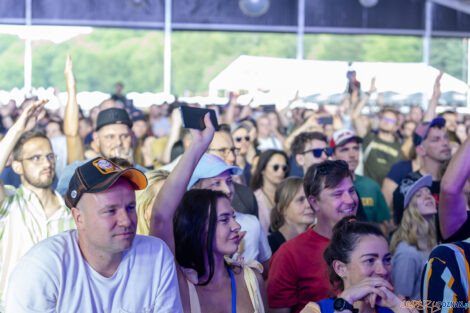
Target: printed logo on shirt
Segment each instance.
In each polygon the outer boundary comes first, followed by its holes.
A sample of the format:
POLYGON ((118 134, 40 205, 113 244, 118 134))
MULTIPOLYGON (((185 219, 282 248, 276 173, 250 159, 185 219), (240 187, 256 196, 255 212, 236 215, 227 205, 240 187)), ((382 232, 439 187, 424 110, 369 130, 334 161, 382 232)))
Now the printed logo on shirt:
POLYGON ((399 151, 385 144, 380 143, 376 142, 373 142, 369 145, 371 145, 371 149, 374 149, 379 150, 395 158, 398 157, 399 153, 399 151))
POLYGON ((374 199, 369 197, 361 197, 362 204, 365 208, 366 206, 369 207, 373 207, 374 205, 374 199))

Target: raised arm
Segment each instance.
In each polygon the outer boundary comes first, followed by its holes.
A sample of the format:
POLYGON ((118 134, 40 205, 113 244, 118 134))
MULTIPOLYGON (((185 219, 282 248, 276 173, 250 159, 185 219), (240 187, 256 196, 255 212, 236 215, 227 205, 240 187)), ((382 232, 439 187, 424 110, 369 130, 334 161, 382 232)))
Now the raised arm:
POLYGON ((367 132, 367 128, 366 124, 362 121, 360 117, 362 110, 368 101, 370 97, 370 95, 376 91, 375 80, 376 82, 375 76, 371 81, 371 85, 369 90, 354 108, 352 111, 351 117, 353 122, 353 124, 357 134, 361 137, 365 137, 365 136, 367 132))
POLYGON ((441 71, 440 72, 436 78, 433 90, 433 94, 430 101, 429 102, 428 107, 424 114, 423 118, 423 122, 430 122, 435 117, 436 113, 436 109, 441 94, 440 85, 440 81, 444 73, 445 72, 441 71))
POLYGON ((470 162, 468 162, 468 157, 470 154, 470 136, 465 141, 460 147, 450 162, 444 175, 441 181, 439 200, 439 208, 438 212, 439 218, 441 235, 445 239, 447 239, 458 231, 467 219, 467 206, 466 199, 463 193, 464 186, 470 175, 470 162))
POLYGON ((165 241, 173 253, 175 253, 175 249, 173 229, 173 215, 183 196, 186 191, 190 178, 200 159, 207 149, 212 140, 215 131, 208 114, 205 115, 204 120, 206 127, 203 131, 192 130, 193 141, 165 182, 157 196, 153 206, 150 221, 150 235, 158 237, 165 241))
MULTIPOLYGON (((16 122, 14 123, 5 136, 0 142, 0 173, 3 172, 8 159, 15 145, 21 136, 23 134, 27 131, 31 130, 36 124, 43 116, 44 111, 42 110, 44 106, 49 100, 39 100, 41 101, 36 101, 27 107, 25 109, 18 118, 16 122)), ((0 192, 0 206, 3 202, 4 198, 4 188, 3 184, 0 184, 1 191, 0 192)))
POLYGON ((291 132, 287 137, 284 142, 284 147, 285 151, 290 152, 290 148, 296 136, 303 132, 313 131, 312 129, 318 128, 319 132, 321 127, 317 121, 318 117, 315 113, 311 116, 307 119, 298 127, 291 132))
POLYGON ((68 162, 69 164, 84 159, 84 151, 82 141, 78 133, 79 123, 79 109, 76 98, 76 83, 72 67, 72 60, 69 54, 67 54, 66 62, 64 71, 66 82, 68 97, 64 118, 64 132, 67 138, 67 148, 68 162))

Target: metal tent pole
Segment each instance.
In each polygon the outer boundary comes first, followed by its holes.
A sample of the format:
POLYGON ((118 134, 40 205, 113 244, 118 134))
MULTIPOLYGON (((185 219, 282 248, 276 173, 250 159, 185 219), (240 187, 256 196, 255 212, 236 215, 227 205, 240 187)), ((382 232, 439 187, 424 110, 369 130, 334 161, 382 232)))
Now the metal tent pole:
POLYGON ((429 0, 427 0, 425 6, 425 32, 423 40, 423 63, 427 64, 428 66, 430 62, 431 36, 432 29, 433 7, 433 2, 429 0))
MULTIPOLYGON (((27 97, 31 96, 32 90, 32 40, 29 38, 25 38, 24 62, 24 90, 27 97)), ((25 0, 25 24, 28 29, 32 24, 32 0, 25 0)))
POLYGON ((298 0, 298 17, 297 38, 297 59, 303 59, 304 57, 304 40, 305 18, 305 0, 298 0))
POLYGON ((164 67, 163 84, 164 88, 163 89, 164 93, 169 94, 171 93, 171 35, 172 29, 171 31, 172 4, 172 0, 165 0, 165 7, 164 42, 164 67))

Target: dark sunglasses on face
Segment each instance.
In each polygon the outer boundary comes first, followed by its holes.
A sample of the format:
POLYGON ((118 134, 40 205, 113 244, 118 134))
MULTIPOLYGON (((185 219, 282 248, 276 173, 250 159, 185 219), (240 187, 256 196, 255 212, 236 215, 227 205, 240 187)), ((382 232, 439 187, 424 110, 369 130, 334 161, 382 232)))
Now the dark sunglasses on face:
POLYGON ((288 167, 289 166, 285 165, 280 166, 279 164, 275 164, 273 165, 273 169, 276 173, 281 167, 283 172, 287 172, 288 168, 288 167))
POLYGON ((235 137, 235 141, 239 143, 240 142, 244 139, 245 141, 249 142, 250 140, 250 136, 246 136, 242 137, 235 137))
POLYGON ((324 151, 327 156, 331 156, 333 152, 333 148, 319 148, 317 149, 313 149, 302 152, 302 154, 309 153, 307 152, 312 152, 315 158, 317 158, 321 157, 321 156, 324 151))

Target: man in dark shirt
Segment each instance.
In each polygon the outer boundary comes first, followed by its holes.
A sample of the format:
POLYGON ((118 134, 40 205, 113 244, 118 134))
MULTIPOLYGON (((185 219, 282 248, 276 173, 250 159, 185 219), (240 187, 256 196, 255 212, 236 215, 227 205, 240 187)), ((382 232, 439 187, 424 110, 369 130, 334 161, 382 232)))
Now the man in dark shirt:
POLYGON ((433 175, 433 183, 431 187, 431 191, 436 200, 437 204, 439 200, 440 182, 443 173, 442 173, 444 165, 451 159, 451 152, 449 142, 446 131, 444 127, 446 122, 443 118, 438 117, 427 123, 422 123, 416 128, 414 136, 414 141, 417 153, 422 157, 422 167, 417 171, 413 172, 406 176, 394 192, 393 196, 394 218, 395 223, 399 226, 403 213, 404 188, 410 181, 415 181, 427 174, 433 175))

